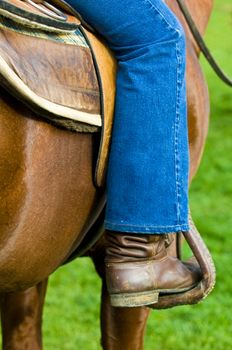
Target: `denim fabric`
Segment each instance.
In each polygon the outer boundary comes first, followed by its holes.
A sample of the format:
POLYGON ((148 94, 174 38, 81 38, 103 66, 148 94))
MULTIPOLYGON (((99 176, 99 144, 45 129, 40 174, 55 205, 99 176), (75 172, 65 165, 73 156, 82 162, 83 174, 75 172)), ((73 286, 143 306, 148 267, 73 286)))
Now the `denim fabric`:
POLYGON ((106 40, 116 56, 118 63, 115 115, 107 181, 107 203, 105 225, 106 229, 126 232, 147 233, 164 233, 188 230, 188 168, 189 164, 186 105, 185 62, 185 35, 179 22, 162 0, 67 0, 71 5, 77 9, 86 21, 90 23, 106 40))

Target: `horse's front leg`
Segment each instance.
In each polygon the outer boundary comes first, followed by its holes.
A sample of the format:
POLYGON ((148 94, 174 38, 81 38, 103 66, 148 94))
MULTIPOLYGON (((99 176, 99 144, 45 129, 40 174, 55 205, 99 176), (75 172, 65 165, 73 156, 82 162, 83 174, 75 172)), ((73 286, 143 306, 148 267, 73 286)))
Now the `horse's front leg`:
POLYGON ((143 350, 144 335, 148 316, 149 316, 150 310, 144 307, 130 308, 117 308, 111 306, 109 295, 107 291, 105 280, 104 265, 105 250, 104 241, 104 237, 94 248, 90 253, 90 255, 93 260, 96 269, 102 280, 101 309, 101 342, 103 350, 143 350))
POLYGON ((2 333, 2 350, 24 350, 28 349, 33 350, 42 350, 42 337, 41 333, 42 321, 42 314, 47 284, 47 280, 45 280, 33 287, 21 292, 6 293, 1 295, 1 311, 2 333))
POLYGON ((149 309, 144 307, 130 308, 120 308, 112 307, 110 303, 109 296, 104 281, 103 283, 102 289, 101 306, 101 343, 104 350, 142 350, 143 348, 144 336, 147 319, 149 315, 149 309))

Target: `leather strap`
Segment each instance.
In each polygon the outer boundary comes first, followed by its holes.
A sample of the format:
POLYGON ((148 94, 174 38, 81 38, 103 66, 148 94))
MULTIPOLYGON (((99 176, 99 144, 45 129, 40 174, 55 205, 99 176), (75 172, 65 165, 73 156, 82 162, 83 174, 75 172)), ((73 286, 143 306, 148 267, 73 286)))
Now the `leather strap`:
POLYGON ((198 29, 197 28, 195 23, 191 16, 185 3, 183 0, 176 0, 185 18, 191 32, 198 46, 208 62, 212 68, 221 80, 228 85, 232 87, 232 79, 225 74, 221 68, 212 55, 210 51, 204 41, 198 29))
POLYGON ((78 28, 81 22, 76 19, 75 18, 73 22, 68 20, 62 20, 54 18, 42 12, 37 8, 20 0, 0 0, 0 15, 11 20, 29 27, 31 28, 35 28, 47 31, 63 33, 72 31, 78 28))

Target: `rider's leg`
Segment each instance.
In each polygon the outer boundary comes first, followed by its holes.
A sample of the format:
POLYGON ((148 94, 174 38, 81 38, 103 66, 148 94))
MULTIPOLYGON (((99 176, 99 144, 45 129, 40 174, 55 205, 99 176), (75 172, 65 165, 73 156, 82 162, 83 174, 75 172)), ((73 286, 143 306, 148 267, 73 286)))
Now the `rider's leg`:
POLYGON ((172 261, 166 254, 164 233, 188 230, 188 152, 185 75, 185 36, 181 25, 162 0, 68 0, 80 13, 107 41, 118 61, 117 87, 114 126, 109 165, 107 187, 108 200, 106 213, 105 226, 110 231, 108 237, 109 247, 107 253, 108 288, 111 294, 119 296, 120 301, 116 305, 141 305, 155 301, 158 290, 174 292, 192 287, 197 280, 197 276, 191 272, 178 260, 172 261))

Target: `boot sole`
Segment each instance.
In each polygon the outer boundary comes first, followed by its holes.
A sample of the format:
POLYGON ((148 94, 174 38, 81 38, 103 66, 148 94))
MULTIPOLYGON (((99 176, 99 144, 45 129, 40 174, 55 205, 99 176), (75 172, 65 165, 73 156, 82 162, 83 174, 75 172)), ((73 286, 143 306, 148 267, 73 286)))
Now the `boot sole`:
POLYGON ((158 303, 159 295, 170 294, 179 294, 187 291, 190 290, 195 287, 195 283, 193 286, 185 288, 179 289, 156 290, 152 291, 144 292, 130 293, 110 294, 110 298, 111 304, 114 307, 136 307, 145 306, 153 304, 158 303))
POLYGON ((156 303, 158 302, 159 292, 155 291, 148 291, 150 292, 130 293, 110 294, 111 305, 114 307, 135 307, 144 306, 156 303))

